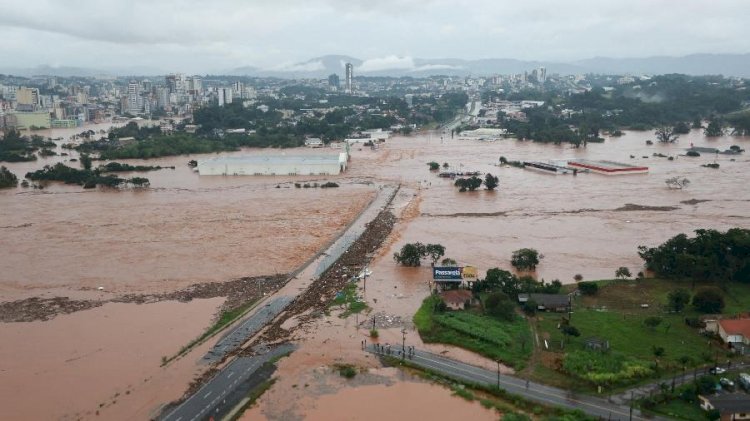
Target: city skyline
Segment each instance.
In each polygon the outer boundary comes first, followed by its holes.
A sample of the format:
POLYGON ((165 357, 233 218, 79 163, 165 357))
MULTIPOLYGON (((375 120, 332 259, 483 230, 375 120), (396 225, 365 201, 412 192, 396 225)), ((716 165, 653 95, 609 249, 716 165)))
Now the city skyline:
POLYGON ((493 58, 566 62, 601 56, 620 58, 659 56, 678 56, 699 53, 745 53, 750 51, 750 43, 743 24, 750 15, 743 1, 723 0, 708 5, 701 1, 671 2, 627 1, 609 2, 577 1, 560 8, 555 2, 541 1, 519 3, 476 1, 466 8, 450 1, 428 0, 400 4, 390 1, 370 5, 366 2, 333 0, 308 2, 294 0, 273 4, 246 4, 230 0, 212 2, 210 6, 192 1, 128 2, 81 2, 78 8, 70 8, 50 1, 36 0, 22 3, 6 0, 0 20, 0 54, 6 67, 65 66, 105 69, 115 67, 150 68, 165 72, 216 73, 244 66, 283 71, 303 67, 311 57, 333 54, 351 55, 363 59, 359 72, 370 69, 413 68, 417 57, 472 59, 493 58))

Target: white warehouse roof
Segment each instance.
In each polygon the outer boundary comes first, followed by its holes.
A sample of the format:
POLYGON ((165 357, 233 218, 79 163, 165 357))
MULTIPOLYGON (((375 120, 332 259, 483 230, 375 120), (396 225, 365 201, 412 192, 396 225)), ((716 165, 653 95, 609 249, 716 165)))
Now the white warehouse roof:
POLYGON ((220 157, 203 160, 198 162, 198 172, 202 175, 332 175, 337 174, 346 169, 348 155, 345 152, 340 154, 318 155, 253 155, 220 157))

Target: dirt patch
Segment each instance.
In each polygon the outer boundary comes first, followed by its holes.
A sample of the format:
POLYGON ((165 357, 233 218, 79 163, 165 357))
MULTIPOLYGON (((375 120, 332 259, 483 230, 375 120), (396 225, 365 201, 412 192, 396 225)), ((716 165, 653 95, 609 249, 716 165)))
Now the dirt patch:
POLYGON ((500 211, 496 212, 462 212, 447 214, 434 214, 424 213, 420 216, 429 217, 485 217, 506 216, 509 214, 505 211, 500 211))
POLYGON ((89 300, 72 300, 67 297, 41 298, 36 297, 10 302, 0 303, 0 322, 19 322, 46 321, 51 319, 60 314, 68 314, 79 311, 91 309, 102 305, 107 301, 89 300))
POLYGON ((173 301, 188 302, 194 299, 201 299, 221 297, 228 297, 222 307, 222 311, 234 309, 247 302, 256 300, 281 288, 288 280, 288 276, 284 274, 278 274, 272 276, 246 277, 226 282, 205 283, 195 284, 182 290, 160 294, 127 294, 107 300, 73 300, 68 297, 41 298, 37 297, 8 302, 0 303, 0 322, 18 322, 47 321, 61 314, 68 314, 97 307, 110 302, 143 304, 164 301, 173 301))
POLYGON ((700 204, 699 203, 709 202, 712 200, 704 199, 692 199, 688 200, 682 201, 679 203, 683 204, 692 205, 700 204))
POLYGON ((621 207, 612 210, 617 211, 671 211, 678 210, 680 207, 668 206, 653 206, 632 204, 628 203, 621 207))

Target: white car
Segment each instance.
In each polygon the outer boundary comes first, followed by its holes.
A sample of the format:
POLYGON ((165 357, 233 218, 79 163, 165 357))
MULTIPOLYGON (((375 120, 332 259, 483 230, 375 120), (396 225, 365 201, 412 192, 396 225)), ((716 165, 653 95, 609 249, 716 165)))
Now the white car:
POLYGON ((727 378, 723 377, 719 380, 719 382, 722 387, 733 389, 734 387, 735 386, 733 381, 727 378))
POLYGON ((726 373, 726 369, 717 366, 710 369, 709 372, 712 374, 722 374, 726 373))

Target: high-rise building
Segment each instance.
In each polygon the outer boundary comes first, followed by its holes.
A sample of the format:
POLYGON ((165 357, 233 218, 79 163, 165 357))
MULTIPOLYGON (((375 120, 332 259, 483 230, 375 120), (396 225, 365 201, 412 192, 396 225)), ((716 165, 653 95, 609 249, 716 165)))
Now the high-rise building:
POLYGON ((221 106, 232 103, 233 97, 233 95, 232 88, 218 88, 218 105, 221 106))
POLYGON ((25 111, 34 111, 38 108, 40 100, 39 97, 39 90, 35 88, 20 87, 16 92, 17 109, 25 111))
MULTIPOLYGON (((245 88, 244 84, 240 81, 237 81, 233 83, 232 88, 232 94, 237 96, 238 98, 243 99, 245 98, 245 88)), ((228 102, 231 103, 231 100, 228 102)))
POLYGON ((127 96, 127 111, 132 114, 136 114, 140 112, 141 108, 139 103, 140 98, 139 94, 140 92, 140 84, 132 79, 128 85, 127 96))
POLYGON ((187 87, 187 80, 183 74, 170 74, 166 76, 166 80, 167 86, 171 93, 176 93, 180 95, 184 94, 187 87))
POLYGON ((338 91, 340 84, 340 79, 338 75, 336 74, 333 74, 329 75, 328 80, 329 88, 334 91, 338 91))
POLYGON ((544 67, 540 67, 538 71, 538 82, 541 83, 545 83, 546 81, 546 68, 544 67))
POLYGON ((346 73, 345 74, 345 89, 346 93, 352 93, 353 91, 353 65, 350 63, 346 63, 345 68, 346 73))
POLYGON ((188 90, 192 92, 191 93, 195 94, 199 94, 202 90, 202 79, 198 76, 194 76, 188 79, 188 90))

